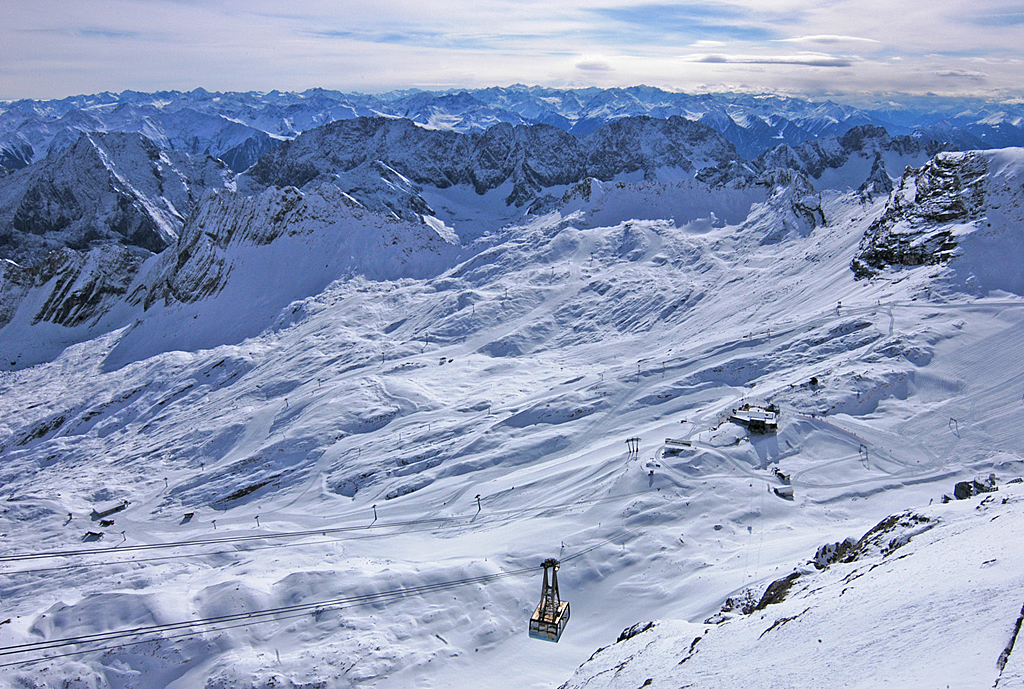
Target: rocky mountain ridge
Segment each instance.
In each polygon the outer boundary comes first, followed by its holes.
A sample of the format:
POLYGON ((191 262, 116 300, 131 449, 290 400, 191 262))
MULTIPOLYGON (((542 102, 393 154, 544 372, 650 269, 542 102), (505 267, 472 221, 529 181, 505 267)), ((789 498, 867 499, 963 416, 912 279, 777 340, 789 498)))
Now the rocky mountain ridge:
POLYGON ((221 161, 208 156, 195 157, 179 152, 162 150, 139 133, 96 133, 80 134, 76 142, 54 156, 10 174, 0 182, 0 257, 31 264, 37 262, 49 251, 66 247, 83 251, 100 243, 118 242, 155 252, 163 250, 175 240, 185 219, 193 210, 207 188, 223 188, 230 184, 230 173, 221 161))
POLYGON ((952 259, 957 245, 956 236, 963 225, 978 219, 984 211, 985 193, 985 178, 988 173, 987 159, 978 153, 939 154, 920 169, 908 169, 890 196, 884 213, 871 225, 862 242, 859 253, 851 267, 859 276, 869 276, 888 266, 911 266, 940 263, 952 259))
MULTIPOLYGON (((779 242, 790 233, 806 234, 827 223, 821 192, 857 191, 865 204, 893 189, 888 170, 928 155, 929 146, 909 137, 892 137, 878 127, 860 126, 837 138, 778 148, 755 161, 744 161, 727 141, 705 125, 679 117, 662 120, 646 117, 618 119, 580 137, 551 126, 499 124, 482 133, 430 130, 405 119, 353 118, 314 128, 266 153, 248 172, 237 177, 218 159, 164 150, 142 135, 130 133, 84 133, 71 147, 0 179, 0 219, 8 228, 0 257, 11 259, 0 278, 0 316, 9 323, 23 303, 32 305, 26 321, 70 328, 99 321, 113 308, 149 310, 154 303, 185 304, 213 295, 225 285, 231 267, 223 252, 236 235, 258 245, 288 234, 306 218, 284 209, 297 199, 317 201, 318 233, 338 232, 356 214, 380 228, 419 225, 393 239, 399 251, 419 252, 418 236, 443 237, 446 243, 468 242, 513 220, 553 212, 577 215, 580 226, 639 218, 674 217, 683 224, 739 223, 752 212, 772 215, 778 220, 762 242, 779 242), (459 216, 467 202, 479 204, 482 215, 459 216)), ((951 181, 966 179, 958 161, 974 158, 940 155, 918 173, 909 168, 901 184, 920 190, 897 195, 866 236, 852 268, 861 276, 891 265, 943 262, 953 255, 948 211, 982 202, 966 193, 943 194, 951 181), (922 243, 895 227, 910 217, 935 237, 922 243)), ((373 260, 344 269, 374 275, 373 260)), ((393 265, 383 273, 401 274, 393 265)))
POLYGON ((442 189, 457 185, 468 185, 479 195, 506 185, 505 205, 525 206, 548 188, 570 185, 589 177, 607 181, 624 174, 641 173, 644 179, 655 179, 660 168, 675 168, 683 175, 709 178, 742 166, 742 161, 731 145, 707 127, 679 117, 662 120, 646 117, 617 120, 581 138, 549 125, 520 125, 498 124, 479 134, 424 129, 407 120, 368 118, 338 121, 310 131, 264 155, 245 175, 261 186, 303 186, 315 180, 328 181, 364 166, 386 166, 414 183, 442 189))

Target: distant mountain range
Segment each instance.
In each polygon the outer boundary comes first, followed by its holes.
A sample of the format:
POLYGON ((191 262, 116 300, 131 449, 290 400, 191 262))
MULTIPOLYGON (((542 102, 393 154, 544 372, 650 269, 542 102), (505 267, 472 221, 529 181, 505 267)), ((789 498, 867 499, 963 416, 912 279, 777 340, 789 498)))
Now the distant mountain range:
POLYGON ((497 124, 546 124, 577 135, 586 135, 613 120, 644 115, 663 119, 678 116, 703 123, 732 143, 739 155, 750 160, 782 143, 793 145, 824 136, 839 136, 859 125, 883 126, 891 134, 945 142, 961 150, 1024 145, 1024 103, 932 98, 864 107, 772 95, 674 93, 650 87, 557 89, 517 85, 464 91, 406 91, 377 95, 349 94, 318 89, 297 93, 213 93, 206 90, 104 93, 47 101, 22 100, 0 104, 0 167, 15 170, 71 146, 83 131, 139 132, 162 148, 216 156, 237 173, 249 167, 277 141, 293 138, 304 131, 330 122, 364 116, 404 118, 429 128, 462 132, 482 132, 497 124))

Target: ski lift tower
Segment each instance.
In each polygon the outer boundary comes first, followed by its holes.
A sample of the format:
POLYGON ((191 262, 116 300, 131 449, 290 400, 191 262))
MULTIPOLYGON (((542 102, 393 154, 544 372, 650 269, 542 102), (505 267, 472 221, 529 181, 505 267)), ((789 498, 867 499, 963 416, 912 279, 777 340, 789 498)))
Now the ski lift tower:
POLYGON ((558 560, 550 558, 542 563, 544 574, 541 599, 529 623, 529 637, 558 643, 570 616, 569 602, 560 600, 557 578, 558 560), (550 584, 548 573, 551 569, 550 584))

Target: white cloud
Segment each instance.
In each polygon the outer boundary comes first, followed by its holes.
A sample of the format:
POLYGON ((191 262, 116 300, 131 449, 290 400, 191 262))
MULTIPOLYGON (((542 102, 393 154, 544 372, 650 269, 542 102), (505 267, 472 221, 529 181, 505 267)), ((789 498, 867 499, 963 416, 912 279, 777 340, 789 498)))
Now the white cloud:
POLYGON ((887 0, 837 0, 826 5, 808 0, 746 0, 674 2, 667 0, 567 0, 555 6, 540 0, 453 0, 439 5, 405 0, 309 0, 300 4, 261 0, 36 0, 8 3, 0 27, 0 98, 53 97, 104 90, 206 87, 219 90, 332 88, 373 92, 402 87, 480 86, 518 82, 552 85, 625 85, 648 83, 681 90, 741 88, 799 93, 951 90, 960 93, 981 93, 986 90, 1024 94, 1018 62, 1024 56, 1018 31, 984 18, 1008 16, 1004 0, 976 0, 969 11, 957 0, 933 0, 927 4, 895 4, 887 0), (985 58, 985 77, 950 76, 977 66, 985 58))
POLYGON ((812 35, 781 39, 777 42, 806 43, 823 44, 827 45, 845 43, 881 43, 874 39, 852 36, 830 35, 812 35))
POLYGON ((820 67, 849 67, 855 62, 855 58, 836 56, 818 53, 801 53, 790 55, 736 55, 714 54, 694 54, 681 56, 685 61, 718 64, 751 64, 774 65, 796 65, 820 67))

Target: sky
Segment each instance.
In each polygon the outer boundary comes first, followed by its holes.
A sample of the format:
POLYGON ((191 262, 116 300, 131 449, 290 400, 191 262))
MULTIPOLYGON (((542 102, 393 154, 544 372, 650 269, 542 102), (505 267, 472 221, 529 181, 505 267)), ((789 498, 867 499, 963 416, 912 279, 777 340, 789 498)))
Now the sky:
POLYGON ((1024 94, 1024 2, 1003 0, 933 0, 903 4, 889 0, 754 0, 670 2, 636 0, 540 1, 449 0, 441 3, 405 0, 288 2, 257 0, 0 0, 0 99, 53 98, 106 91, 204 88, 217 91, 333 89, 374 93, 406 88, 439 89, 480 87, 521 83, 558 87, 651 85, 679 91, 745 91, 883 98, 891 94, 937 94, 1019 98, 1024 94))

